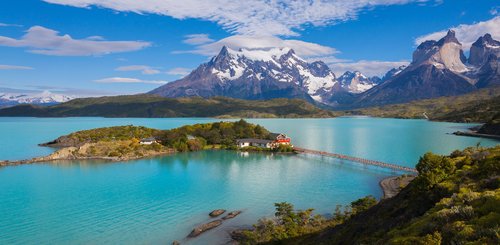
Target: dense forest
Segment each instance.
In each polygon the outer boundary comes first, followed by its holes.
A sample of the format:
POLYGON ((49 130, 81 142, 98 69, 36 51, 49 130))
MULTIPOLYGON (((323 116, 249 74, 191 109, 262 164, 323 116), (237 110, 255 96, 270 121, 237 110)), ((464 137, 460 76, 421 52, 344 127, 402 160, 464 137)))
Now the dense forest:
POLYGON ((472 244, 500 244, 500 146, 485 148, 477 146, 454 152, 447 157, 428 153, 421 157, 417 165, 419 175, 395 197, 378 201, 370 196, 353 202, 347 207, 337 207, 331 218, 313 215, 313 210, 294 210, 293 205, 286 203, 275 203, 276 211, 274 219, 261 219, 252 230, 235 231, 232 236, 243 244, 267 243, 276 244, 472 244))

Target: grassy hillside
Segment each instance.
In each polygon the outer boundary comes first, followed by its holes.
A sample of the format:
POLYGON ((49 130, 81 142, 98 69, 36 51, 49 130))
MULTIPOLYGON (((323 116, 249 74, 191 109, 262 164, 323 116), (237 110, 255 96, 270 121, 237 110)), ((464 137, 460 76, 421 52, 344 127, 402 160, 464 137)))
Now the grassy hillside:
POLYGON ((166 98, 150 95, 131 95, 129 96, 120 96, 76 99, 62 104, 46 107, 41 107, 29 105, 22 105, 0 110, 0 116, 23 116, 46 117, 76 117, 80 116, 89 117, 93 116, 106 117, 152 117, 156 118, 167 117, 243 117, 248 118, 263 117, 267 118, 280 117, 294 118, 301 117, 335 117, 338 113, 320 109, 309 103, 302 100, 294 99, 278 99, 263 101, 244 100, 220 97, 208 99, 198 98, 166 98))
POLYGON ((342 212, 339 207, 331 219, 312 215, 312 210, 294 211, 291 205, 284 203, 276 204, 276 220, 262 220, 254 226, 254 230, 237 233, 234 236, 244 243, 251 244, 262 242, 281 244, 474 244, 500 244, 500 146, 491 148, 474 147, 454 152, 449 156, 441 156, 428 153, 421 157, 417 166, 419 175, 395 197, 377 202, 373 197, 367 197, 354 202, 342 212))
POLYGON ((442 97, 433 99, 421 100, 403 104, 388 105, 384 106, 367 108, 346 112, 349 114, 358 114, 379 117, 408 118, 425 118, 424 113, 432 120, 442 121, 463 122, 489 122, 496 114, 500 113, 500 87, 484 89, 465 95, 448 97, 442 97))

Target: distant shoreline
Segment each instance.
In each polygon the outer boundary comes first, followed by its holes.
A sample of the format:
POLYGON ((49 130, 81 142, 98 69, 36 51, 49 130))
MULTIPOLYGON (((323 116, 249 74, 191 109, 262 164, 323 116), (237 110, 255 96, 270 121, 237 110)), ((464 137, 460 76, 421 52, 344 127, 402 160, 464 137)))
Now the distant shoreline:
POLYGON ((500 140, 500 136, 499 135, 483 134, 478 133, 474 131, 470 131, 466 132, 462 131, 457 131, 452 133, 455 135, 460 136, 474 137, 485 138, 500 140))

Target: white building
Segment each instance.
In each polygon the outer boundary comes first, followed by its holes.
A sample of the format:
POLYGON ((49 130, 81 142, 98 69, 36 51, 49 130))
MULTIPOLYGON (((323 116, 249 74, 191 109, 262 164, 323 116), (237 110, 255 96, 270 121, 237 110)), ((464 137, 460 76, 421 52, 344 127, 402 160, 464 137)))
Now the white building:
POLYGON ((252 146, 255 147, 268 148, 272 148, 273 144, 273 141, 271 140, 257 139, 238 139, 237 142, 238 147, 240 148, 252 146))
POLYGON ((153 137, 149 137, 151 138, 146 138, 141 140, 140 143, 140 144, 145 145, 150 145, 154 143, 157 143, 157 140, 153 137))

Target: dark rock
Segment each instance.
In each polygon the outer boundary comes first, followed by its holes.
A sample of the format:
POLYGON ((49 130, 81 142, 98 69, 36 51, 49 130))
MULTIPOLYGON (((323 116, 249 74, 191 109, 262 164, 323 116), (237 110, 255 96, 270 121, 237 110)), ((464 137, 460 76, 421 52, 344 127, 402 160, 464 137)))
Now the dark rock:
POLYGON ((224 220, 231 219, 237 216, 243 212, 241 211, 233 211, 229 213, 224 217, 222 219, 224 220))
POLYGON ((218 209, 216 210, 212 210, 214 211, 210 212, 209 216, 212 217, 216 217, 224 213, 225 212, 227 211, 223 209, 218 209))
POLYGON ((216 220, 208 223, 204 224, 203 224, 193 229, 191 233, 187 236, 190 237, 196 237, 205 232, 209 230, 219 226, 222 224, 222 220, 216 220))
POLYGON ((243 229, 239 229, 237 230, 231 231, 230 235, 233 240, 237 241, 241 241, 245 238, 243 234, 243 232, 247 231, 251 231, 249 230, 243 229))
POLYGON ((180 245, 180 242, 179 242, 175 240, 175 241, 172 242, 172 245, 180 245))

